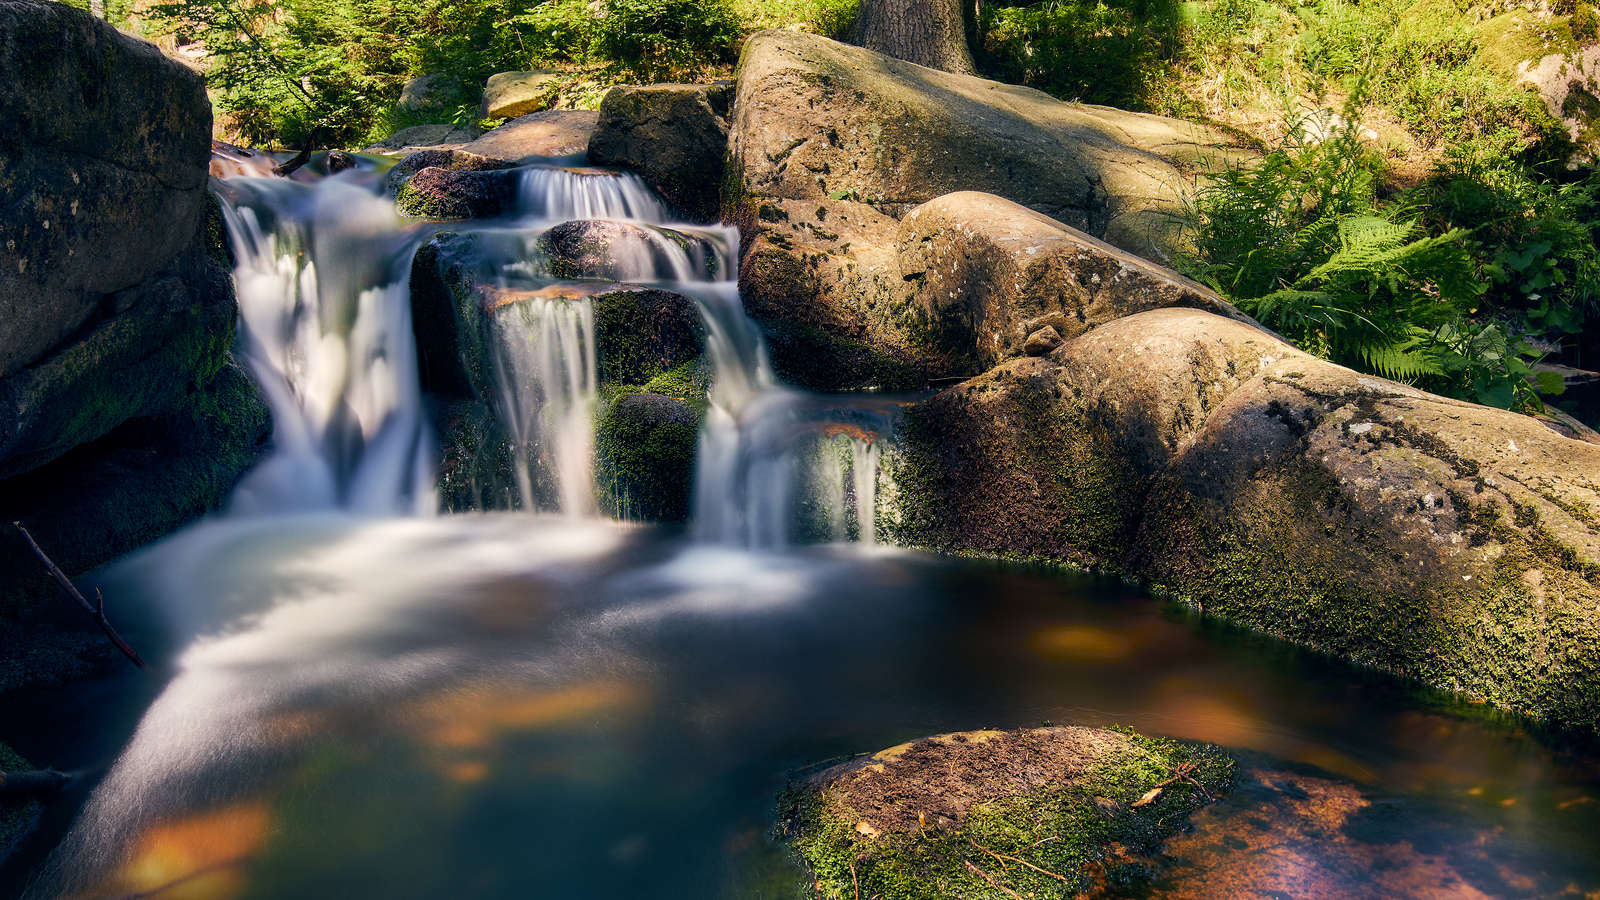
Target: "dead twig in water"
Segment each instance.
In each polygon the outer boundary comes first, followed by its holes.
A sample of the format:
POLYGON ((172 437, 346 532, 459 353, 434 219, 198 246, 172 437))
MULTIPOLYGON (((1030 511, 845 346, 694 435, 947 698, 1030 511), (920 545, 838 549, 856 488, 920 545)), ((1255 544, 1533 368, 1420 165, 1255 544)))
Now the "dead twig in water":
POLYGON ((275 176, 286 177, 309 162, 314 142, 308 141, 304 148, 288 161, 278 165, 272 169, 275 176))
POLYGON ((963 860, 964 864, 972 871, 980 876, 994 887, 1019 900, 1023 900, 1020 894, 1004 886, 986 872, 979 868, 969 860, 963 860))
POLYGON ((71 780, 67 775, 51 768, 41 770, 0 772, 0 795, 15 794, 44 794, 57 792, 71 780))
POLYGON ((89 615, 93 618, 110 641, 135 665, 142 670, 149 670, 149 666, 141 658, 116 632, 105 617, 103 596, 97 591, 98 606, 92 605, 87 601, 70 580, 49 558, 27 530, 19 521, 14 521, 14 525, 22 534, 34 552, 43 562, 52 575, 89 615))

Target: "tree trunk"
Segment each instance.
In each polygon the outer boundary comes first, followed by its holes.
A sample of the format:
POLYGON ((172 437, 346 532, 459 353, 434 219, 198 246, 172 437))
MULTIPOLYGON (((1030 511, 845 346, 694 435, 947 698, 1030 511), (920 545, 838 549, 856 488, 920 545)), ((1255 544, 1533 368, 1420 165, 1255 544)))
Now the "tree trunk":
POLYGON ((851 41, 858 46, 927 67, 960 74, 975 74, 975 66, 967 41, 966 27, 963 18, 963 0, 861 0, 851 34, 851 41))
POLYGON ((90 14, 96 18, 104 20, 106 16, 104 0, 90 0, 89 7, 90 14))

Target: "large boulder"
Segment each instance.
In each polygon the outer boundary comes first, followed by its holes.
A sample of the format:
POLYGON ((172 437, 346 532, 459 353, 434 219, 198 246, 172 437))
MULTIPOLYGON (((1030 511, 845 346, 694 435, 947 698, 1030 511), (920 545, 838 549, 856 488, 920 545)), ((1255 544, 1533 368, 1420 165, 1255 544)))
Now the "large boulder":
POLYGON ((893 215, 951 191, 974 190, 1000 195, 1140 255, 1160 259, 1172 246, 1171 221, 1181 214, 1186 165, 1231 153, 1230 141, 1217 130, 1177 120, 1059 101, 1036 90, 933 70, 801 32, 777 30, 759 32, 746 41, 738 73, 729 150, 739 193, 728 200, 736 207, 772 198, 802 200, 849 197, 874 203, 893 215))
POLYGON ((1029 336, 1051 328, 1057 344, 1112 320, 1146 310, 1171 307, 1197 308, 1256 325, 1209 288, 1003 198, 971 191, 948 194, 916 208, 901 221, 897 236, 899 277, 911 286, 911 306, 929 353, 943 361, 948 374, 980 371, 1023 353, 1029 336))
POLYGON ((364 148, 362 152, 395 155, 405 155, 430 150, 447 150, 461 147, 478 139, 479 131, 459 128, 451 124, 426 124, 401 129, 388 137, 364 148))
POLYGON ((671 204, 695 221, 708 222, 717 217, 728 145, 728 117, 732 91, 727 82, 708 85, 672 84, 615 87, 606 94, 600 109, 600 118, 588 145, 589 160, 597 165, 626 167, 635 170, 671 204))
POLYGON ((1050 329, 1056 343, 1124 315, 1149 309, 1179 306, 1205 309, 1252 325, 1256 323, 1205 287, 1009 200, 977 192, 955 192, 923 204, 896 221, 873 206, 849 200, 765 200, 743 222, 746 248, 739 275, 745 308, 767 331, 776 372, 791 383, 818 390, 916 387, 931 380, 970 377, 1004 360, 1029 352, 1029 338, 1050 329))
POLYGON ((532 70, 534 71, 502 72, 490 76, 486 82, 479 111, 480 118, 514 118, 548 109, 568 77, 557 70, 532 70))
POLYGON ((4 0, 0 5, 0 89, 0 172, 0 243, 0 379, 44 357, 102 312, 108 297, 156 278, 191 248, 205 208, 211 115, 201 76, 162 55, 153 45, 121 36, 115 29, 62 5, 28 0, 4 0), (182 223, 182 227, 152 227, 152 223, 182 223))
POLYGON ((1064 560, 1136 576, 1247 626, 1522 712, 1592 731, 1600 724, 1600 530, 1600 447, 1526 416, 1438 397, 1316 359, 1247 324, 1197 310, 1163 309, 1120 318, 1068 341, 1047 356, 1014 359, 910 411, 888 532, 905 544, 1064 560))
POLYGON ((692 484, 699 433, 699 416, 687 401, 652 392, 628 393, 615 397, 607 406, 596 433, 596 480, 602 495, 602 506, 606 514, 632 521, 685 522, 691 512, 692 484))
POLYGON ((226 266, 220 210, 207 194, 211 113, 201 77, 151 46, 65 5, 27 0, 0 0, 0 109, 7 126, 0 138, 0 362, 0 518, 0 572, 0 691, 57 680, 85 670, 78 651, 100 643, 41 623, 38 616, 60 604, 59 589, 10 522, 20 521, 68 575, 81 575, 213 508, 265 448, 269 420, 258 390, 229 360, 237 310, 226 266))
POLYGON ((1119 862, 1136 872, 1143 862, 1135 855, 1155 853, 1165 838, 1185 827, 1190 814, 1230 788, 1234 762, 1218 749, 1088 727, 1045 727, 1012 731, 959 732, 921 739, 826 769, 792 785, 781 800, 781 828, 811 872, 816 896, 833 900, 868 897, 902 900, 923 897, 1073 896, 1090 885, 1096 870, 1116 884, 1119 862))

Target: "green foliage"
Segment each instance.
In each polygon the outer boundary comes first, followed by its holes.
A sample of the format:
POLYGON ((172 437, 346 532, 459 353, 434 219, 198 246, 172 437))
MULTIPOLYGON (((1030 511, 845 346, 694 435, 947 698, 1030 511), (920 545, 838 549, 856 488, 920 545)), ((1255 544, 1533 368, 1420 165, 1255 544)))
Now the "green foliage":
POLYGON ((976 48, 979 64, 991 76, 1004 81, 1029 85, 1063 98, 1141 109, 1150 89, 1149 80, 1167 74, 1162 64, 1177 49, 1179 25, 1178 4, 1170 0, 1046 0, 1032 5, 984 4, 979 25, 981 44, 976 48))
POLYGON ((710 65, 733 62, 733 45, 741 34, 741 25, 726 0, 605 0, 606 15, 599 22, 600 47, 614 66, 645 81, 693 78, 710 65))
POLYGON ((1578 331, 1592 298, 1596 260, 1593 227, 1576 218, 1595 202, 1593 184, 1552 186, 1504 171, 1442 174, 1423 189, 1391 202, 1379 201, 1374 188, 1381 168, 1347 128, 1322 145, 1279 147, 1257 167, 1228 169, 1197 198, 1193 273, 1263 322, 1316 355, 1356 369, 1502 408, 1542 410, 1540 395, 1560 393, 1560 379, 1531 368, 1544 356, 1528 335, 1553 330, 1578 331), (1455 223, 1482 222, 1472 231, 1455 223))

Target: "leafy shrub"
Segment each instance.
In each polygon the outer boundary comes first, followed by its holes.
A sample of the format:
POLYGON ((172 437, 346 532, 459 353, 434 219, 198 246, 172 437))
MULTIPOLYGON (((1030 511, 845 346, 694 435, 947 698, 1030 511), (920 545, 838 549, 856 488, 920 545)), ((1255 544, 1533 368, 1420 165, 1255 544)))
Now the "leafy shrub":
POLYGON ((1137 108, 1144 107, 1151 80, 1163 71, 1163 61, 1176 50, 1179 20, 1177 4, 1171 0, 1121 0, 1112 6, 1102 0, 1047 0, 1026 6, 984 4, 979 26, 981 41, 976 49, 980 67, 996 79, 1032 86, 1058 97, 1137 108))
MULTIPOLYGON (((1532 317, 1510 315, 1510 324, 1485 315, 1484 295, 1513 277, 1547 290, 1566 281, 1561 266, 1547 255, 1555 244, 1543 242, 1515 249, 1506 244, 1486 245, 1466 228, 1457 227, 1429 201, 1455 190, 1459 204, 1484 204, 1502 199, 1471 194, 1456 178, 1434 194, 1420 192, 1393 202, 1379 202, 1374 189, 1380 167, 1348 127, 1326 143, 1305 147, 1286 145, 1273 150, 1258 167, 1228 169, 1196 198, 1198 229, 1189 266, 1193 274, 1305 350, 1351 368, 1417 384, 1434 391, 1504 408, 1541 409, 1540 392, 1559 393, 1560 379, 1546 374, 1530 380, 1541 353, 1524 333, 1532 317)), ((1574 308, 1570 297, 1549 302, 1543 315, 1567 315, 1574 308)))
POLYGON ((693 77, 709 66, 732 61, 734 44, 741 34, 740 22, 726 0, 605 0, 605 16, 600 22, 600 45, 604 54, 617 67, 644 80, 662 80, 693 77))

